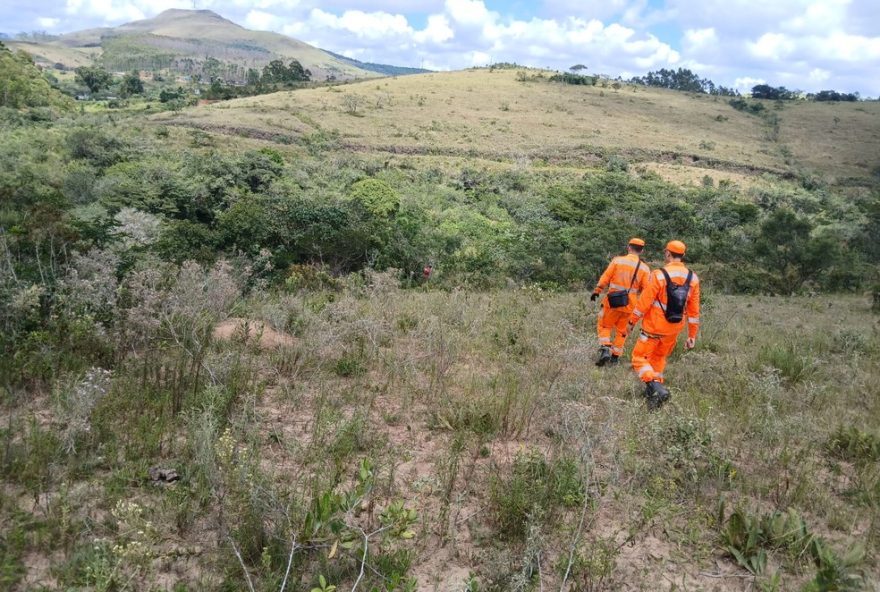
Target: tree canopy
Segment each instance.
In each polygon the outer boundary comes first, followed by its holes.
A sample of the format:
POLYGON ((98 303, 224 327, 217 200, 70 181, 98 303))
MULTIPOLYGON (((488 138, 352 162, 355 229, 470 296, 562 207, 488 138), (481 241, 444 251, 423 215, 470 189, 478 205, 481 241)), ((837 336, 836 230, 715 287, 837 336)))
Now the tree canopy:
POLYGON ((91 93, 96 93, 103 89, 108 88, 112 82, 112 77, 111 73, 98 66, 82 66, 75 69, 76 81, 87 87, 91 93))

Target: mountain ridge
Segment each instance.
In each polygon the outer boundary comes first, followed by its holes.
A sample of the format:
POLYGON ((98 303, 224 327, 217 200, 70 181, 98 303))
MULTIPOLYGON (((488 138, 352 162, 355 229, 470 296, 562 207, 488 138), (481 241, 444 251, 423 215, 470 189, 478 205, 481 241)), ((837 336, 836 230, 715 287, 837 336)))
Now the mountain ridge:
POLYGON ((168 70, 187 75, 201 73, 202 65, 210 58, 220 61, 223 67, 206 75, 216 75, 228 81, 243 81, 249 68, 260 69, 271 61, 278 59, 286 62, 294 58, 311 72, 314 80, 330 79, 345 80, 376 77, 377 71, 358 67, 354 63, 294 38, 270 31, 254 31, 236 23, 211 10, 168 9, 151 18, 128 22, 116 27, 100 27, 66 33, 50 41, 12 41, 9 45, 28 52, 43 66, 79 67, 90 60, 112 71, 147 70, 168 70))

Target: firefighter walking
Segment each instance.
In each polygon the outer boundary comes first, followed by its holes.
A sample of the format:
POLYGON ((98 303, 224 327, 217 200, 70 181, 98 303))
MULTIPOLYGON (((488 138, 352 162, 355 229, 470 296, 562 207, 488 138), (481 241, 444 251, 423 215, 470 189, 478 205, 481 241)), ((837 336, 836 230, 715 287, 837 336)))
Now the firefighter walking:
POLYGON ((607 287, 608 293, 602 304, 602 309, 599 313, 597 321, 597 331, 600 347, 596 366, 613 365, 618 363, 623 351, 627 333, 627 324, 634 308, 639 294, 647 285, 650 269, 641 259, 645 244, 643 239, 633 238, 628 242, 626 255, 614 257, 601 277, 591 297, 594 302, 607 287))
POLYGON ((641 331, 632 354, 632 367, 646 387, 645 394, 650 410, 657 409, 670 398, 669 391, 664 385, 664 371, 668 355, 674 350, 678 336, 686 324, 688 333, 685 348, 689 350, 695 346, 700 324, 700 285, 698 276, 687 268, 682 261, 686 248, 683 242, 675 240, 668 242, 664 252, 665 266, 651 273, 647 286, 641 294, 629 321, 630 331, 638 321, 642 321, 641 331))

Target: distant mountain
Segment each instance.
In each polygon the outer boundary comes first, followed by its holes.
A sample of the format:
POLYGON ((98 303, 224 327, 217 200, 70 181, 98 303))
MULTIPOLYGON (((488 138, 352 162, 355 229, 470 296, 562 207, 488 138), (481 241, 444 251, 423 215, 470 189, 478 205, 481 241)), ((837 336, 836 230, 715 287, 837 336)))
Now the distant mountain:
POLYGON ((342 61, 360 69, 373 72, 384 75, 394 76, 420 74, 433 72, 427 69, 391 65, 368 62, 364 62, 335 53, 329 50, 324 50, 325 52, 342 61))
POLYGON ((9 45, 32 54, 37 62, 73 68, 92 61, 112 71, 151 70, 173 71, 183 75, 199 75, 205 78, 216 76, 232 82, 244 82, 249 68, 258 70, 273 60, 279 59, 286 62, 294 58, 311 71, 313 80, 366 78, 376 76, 378 70, 358 67, 353 61, 327 52, 298 40, 273 32, 249 30, 209 10, 169 9, 152 18, 128 23, 112 28, 97 28, 65 34, 53 40, 42 42, 9 41, 9 45))

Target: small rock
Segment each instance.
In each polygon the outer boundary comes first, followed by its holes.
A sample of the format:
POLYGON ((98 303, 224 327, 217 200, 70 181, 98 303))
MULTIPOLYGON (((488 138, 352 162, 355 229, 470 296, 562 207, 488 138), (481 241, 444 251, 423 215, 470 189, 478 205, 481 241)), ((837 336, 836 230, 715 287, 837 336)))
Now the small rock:
POLYGON ((165 469, 157 467, 151 467, 148 471, 150 480, 156 482, 161 482, 168 483, 176 481, 180 479, 180 477, 176 470, 172 469, 165 469))

